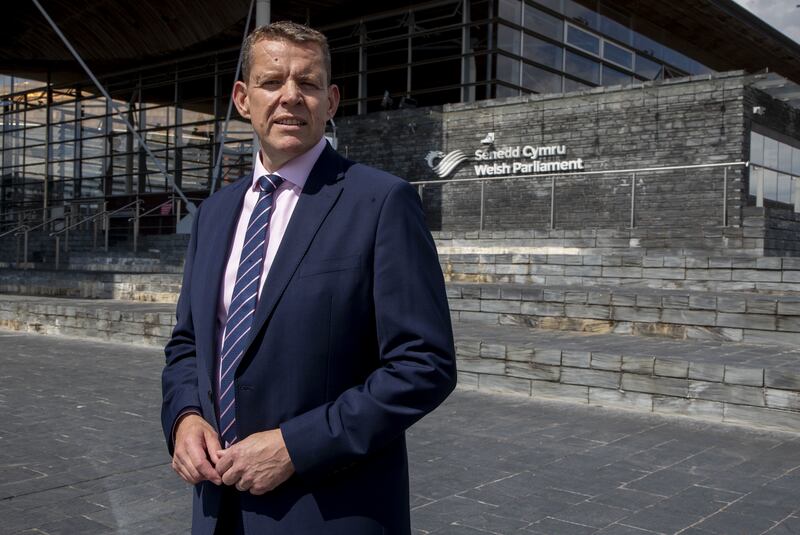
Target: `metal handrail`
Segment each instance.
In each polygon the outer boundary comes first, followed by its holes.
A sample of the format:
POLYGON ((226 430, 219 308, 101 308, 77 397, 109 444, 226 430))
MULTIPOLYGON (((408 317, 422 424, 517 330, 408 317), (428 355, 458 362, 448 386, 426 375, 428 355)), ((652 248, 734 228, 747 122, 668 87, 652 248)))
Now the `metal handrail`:
POLYGON ((137 216, 129 218, 128 222, 134 221, 135 219, 144 217, 154 212, 164 206, 169 204, 170 206, 173 202, 173 199, 170 199, 142 213, 137 216))
POLYGON ((136 200, 113 211, 104 210, 104 211, 98 213, 83 219, 67 227, 58 231, 53 232, 49 234, 51 237, 59 235, 86 222, 92 221, 102 216, 108 216, 113 215, 130 207, 144 202, 140 200, 136 200))
POLYGON ((66 218, 63 214, 49 219, 37 225, 32 227, 28 227, 24 229, 24 232, 29 232, 43 227, 55 221, 66 218))
POLYGON ((28 229, 27 224, 22 224, 4 233, 0 234, 0 238, 2 238, 8 235, 13 234, 18 235, 18 231, 25 229, 28 229))

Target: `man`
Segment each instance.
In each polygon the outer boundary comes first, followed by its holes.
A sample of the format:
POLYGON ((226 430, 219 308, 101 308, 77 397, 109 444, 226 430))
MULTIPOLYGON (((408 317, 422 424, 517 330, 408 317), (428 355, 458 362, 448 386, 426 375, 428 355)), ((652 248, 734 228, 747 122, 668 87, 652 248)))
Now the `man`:
POLYGON ((195 216, 173 334, 165 349, 162 422, 176 473, 193 485, 193 534, 259 533, 327 535, 405 534, 410 532, 407 463, 404 430, 443 401, 455 385, 454 349, 443 278, 416 192, 406 181, 342 158, 323 139, 325 123, 337 112, 339 89, 330 83, 330 57, 325 36, 309 28, 285 21, 255 29, 243 47, 243 79, 234 86, 234 100, 239 114, 250 120, 261 145, 253 173, 205 200, 195 216))

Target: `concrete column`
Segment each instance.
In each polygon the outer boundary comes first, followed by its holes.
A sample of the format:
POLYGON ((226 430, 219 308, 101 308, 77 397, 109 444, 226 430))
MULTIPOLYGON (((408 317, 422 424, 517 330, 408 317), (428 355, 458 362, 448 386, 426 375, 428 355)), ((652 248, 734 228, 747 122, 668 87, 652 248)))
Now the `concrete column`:
POLYGON ((257 0, 256 7, 256 27, 259 27, 263 25, 271 23, 271 0, 257 0))

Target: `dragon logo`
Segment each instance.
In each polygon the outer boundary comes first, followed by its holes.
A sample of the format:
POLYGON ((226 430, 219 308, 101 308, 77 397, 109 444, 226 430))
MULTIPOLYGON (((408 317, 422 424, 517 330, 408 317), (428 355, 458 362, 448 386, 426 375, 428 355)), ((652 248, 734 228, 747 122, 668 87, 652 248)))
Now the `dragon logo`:
POLYGON ((468 160, 468 156, 461 150, 456 150, 446 154, 440 151, 431 151, 426 155, 425 159, 430 168, 442 179, 452 173, 462 162, 468 160))

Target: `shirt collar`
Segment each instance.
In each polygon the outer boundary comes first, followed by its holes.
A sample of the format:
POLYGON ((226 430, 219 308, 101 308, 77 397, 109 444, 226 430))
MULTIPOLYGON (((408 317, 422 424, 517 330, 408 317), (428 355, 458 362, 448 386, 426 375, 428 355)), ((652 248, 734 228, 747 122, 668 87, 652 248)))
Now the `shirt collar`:
POLYGON ((288 161, 280 168, 271 173, 264 166, 261 160, 261 151, 259 151, 254 167, 254 173, 252 179, 252 188, 256 188, 257 179, 264 175, 271 174, 277 174, 295 186, 303 188, 310 173, 314 165, 326 146, 326 138, 323 136, 313 147, 304 153, 288 161))

